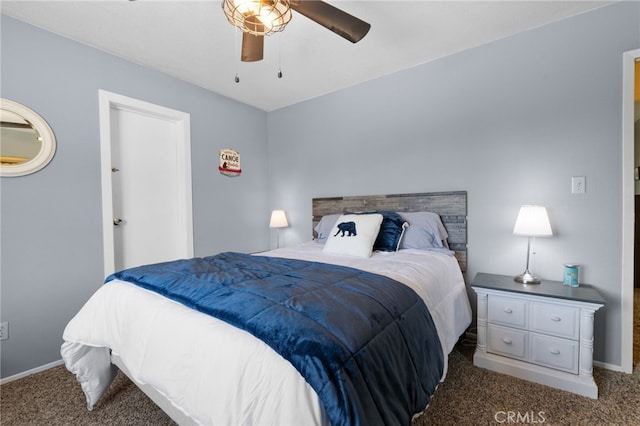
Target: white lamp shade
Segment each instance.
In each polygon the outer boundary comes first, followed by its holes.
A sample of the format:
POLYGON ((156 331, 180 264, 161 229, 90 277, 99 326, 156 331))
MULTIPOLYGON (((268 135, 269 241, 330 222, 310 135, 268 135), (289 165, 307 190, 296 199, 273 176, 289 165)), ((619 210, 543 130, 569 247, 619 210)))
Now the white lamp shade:
POLYGON ((531 236, 551 236, 553 235, 546 208, 542 206, 530 205, 523 205, 520 209, 513 232, 514 235, 531 236))
POLYGON ((269 227, 272 228, 281 228, 288 227, 288 224, 286 216, 284 210, 273 210, 271 216, 269 227))

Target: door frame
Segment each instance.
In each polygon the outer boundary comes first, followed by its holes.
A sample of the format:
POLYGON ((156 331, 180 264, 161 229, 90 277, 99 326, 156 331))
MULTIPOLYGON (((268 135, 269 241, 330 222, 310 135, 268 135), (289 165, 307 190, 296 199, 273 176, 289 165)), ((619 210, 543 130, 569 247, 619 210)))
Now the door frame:
POLYGON ((184 233, 184 239, 175 243, 182 246, 184 257, 194 257, 193 241, 192 186, 191 182, 190 115, 186 113, 99 89, 99 112, 101 163, 102 208, 104 262, 104 272, 106 277, 115 272, 115 267, 113 223, 112 177, 111 142, 111 109, 117 109, 142 114, 172 122, 177 126, 176 159, 178 170, 178 209, 184 233))
POLYGON ((623 53, 622 124, 622 242, 622 277, 621 300, 621 368, 626 373, 632 373, 633 367, 633 312, 634 290, 634 248, 635 202, 634 189, 635 185, 634 174, 634 96, 635 64, 636 58, 640 58, 640 48, 623 53))

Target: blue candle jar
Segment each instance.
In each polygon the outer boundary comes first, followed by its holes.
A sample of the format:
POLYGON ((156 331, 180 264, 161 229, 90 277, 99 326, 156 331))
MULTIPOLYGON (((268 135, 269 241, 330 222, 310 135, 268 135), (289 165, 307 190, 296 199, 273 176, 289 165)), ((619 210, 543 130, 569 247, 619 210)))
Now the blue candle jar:
POLYGON ((564 264, 564 275, 563 284, 569 286, 574 287, 578 287, 579 283, 579 266, 581 265, 575 264, 564 264))

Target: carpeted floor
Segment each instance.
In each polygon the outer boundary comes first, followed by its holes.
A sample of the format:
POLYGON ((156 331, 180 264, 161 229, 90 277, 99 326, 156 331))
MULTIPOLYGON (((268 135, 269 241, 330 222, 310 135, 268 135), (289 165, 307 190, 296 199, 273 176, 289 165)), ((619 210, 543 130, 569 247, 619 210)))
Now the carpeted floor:
POLYGON ((514 423, 543 423, 553 425, 640 425, 640 368, 636 367, 631 375, 595 368, 594 377, 599 387, 599 399, 595 400, 475 367, 472 362, 473 348, 457 348, 450 356, 450 369, 447 378, 439 387, 433 397, 430 405, 423 415, 414 421, 413 425, 484 425, 514 423), (521 421, 505 422, 510 412, 517 421, 519 413, 521 421))
MULTIPOLYGON (((473 346, 458 345, 450 356, 450 366, 447 378, 438 388, 427 410, 413 422, 413 426, 438 425, 483 425, 517 423, 542 423, 552 425, 640 425, 640 351, 634 351, 634 371, 631 375, 595 368, 594 375, 600 393, 598 401, 475 367, 472 362, 473 346)), ((173 425, 172 421, 121 373, 107 393, 91 412, 87 411, 84 396, 73 375, 61 366, 0 386, 0 424, 8 426, 73 425, 91 426, 104 425, 173 425)), ((640 342, 640 314, 635 319, 636 342, 640 342)), ((640 308, 640 292, 636 291, 636 306, 640 308)))

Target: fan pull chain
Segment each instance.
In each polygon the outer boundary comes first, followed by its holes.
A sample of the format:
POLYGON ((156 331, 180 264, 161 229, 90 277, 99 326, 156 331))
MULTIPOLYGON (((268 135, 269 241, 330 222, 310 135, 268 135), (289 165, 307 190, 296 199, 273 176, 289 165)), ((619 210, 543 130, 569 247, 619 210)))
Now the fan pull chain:
MULTIPOLYGON (((234 51, 237 55, 238 49, 238 30, 236 26, 234 34, 234 42, 235 46, 234 47, 234 51)), ((237 61, 236 64, 236 72, 234 80, 236 84, 240 82, 239 73, 239 62, 241 61, 237 61)))
POLYGON ((278 46, 279 66, 279 70, 277 74, 277 76, 280 80, 283 76, 283 74, 281 68, 282 68, 281 63, 282 63, 281 58, 281 33, 278 33, 278 46))

